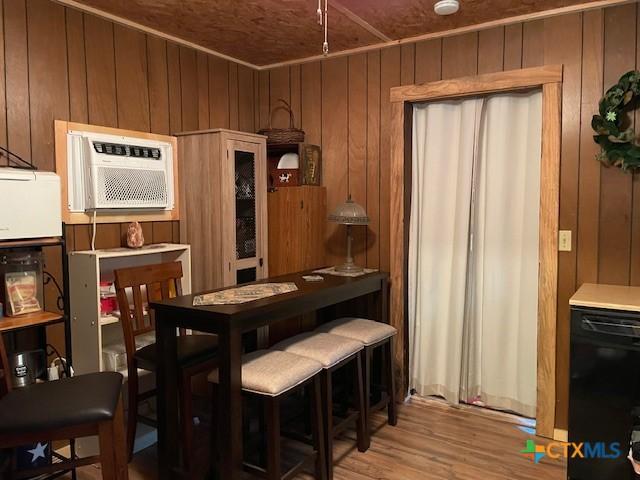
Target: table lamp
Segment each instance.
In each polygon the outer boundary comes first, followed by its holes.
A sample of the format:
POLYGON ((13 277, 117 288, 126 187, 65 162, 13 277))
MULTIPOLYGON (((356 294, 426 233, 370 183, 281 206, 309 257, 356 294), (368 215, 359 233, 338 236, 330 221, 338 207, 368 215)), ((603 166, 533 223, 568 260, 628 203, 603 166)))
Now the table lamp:
POLYGON ((368 225, 369 219, 364 208, 352 200, 350 194, 347 201, 336 208, 332 214, 328 217, 330 221, 347 226, 347 255, 346 262, 342 265, 335 267, 336 271, 346 273, 358 273, 363 271, 363 267, 355 265, 351 254, 352 240, 351 227, 354 225, 368 225))

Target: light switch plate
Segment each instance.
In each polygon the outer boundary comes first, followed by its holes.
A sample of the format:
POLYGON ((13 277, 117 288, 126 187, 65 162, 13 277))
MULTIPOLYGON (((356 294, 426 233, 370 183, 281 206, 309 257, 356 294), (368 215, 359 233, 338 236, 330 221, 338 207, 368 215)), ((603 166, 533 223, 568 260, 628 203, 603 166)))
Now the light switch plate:
POLYGON ((572 230, 559 230, 559 251, 570 252, 572 249, 572 230))

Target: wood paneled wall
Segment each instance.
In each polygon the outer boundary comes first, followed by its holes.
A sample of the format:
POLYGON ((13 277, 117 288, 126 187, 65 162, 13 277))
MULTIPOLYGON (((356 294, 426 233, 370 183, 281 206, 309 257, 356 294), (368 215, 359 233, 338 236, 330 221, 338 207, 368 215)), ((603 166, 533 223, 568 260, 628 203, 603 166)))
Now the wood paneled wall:
MULTIPOLYGON (((0 0, 0 144, 26 159, 30 159, 42 170, 54 170, 54 119, 60 119, 162 134, 217 127, 254 131, 254 71, 248 68, 60 5, 49 0, 0 0)), ((154 222, 143 225, 146 242, 177 241, 177 225, 154 222)), ((118 223, 98 226, 96 245, 101 248, 120 246, 123 226, 118 223)), ((67 227, 69 246, 73 249, 89 248, 90 237, 88 226, 67 227)), ((1 157, 0 165, 6 165, 6 159, 1 157)))
MULTIPOLYGON (((309 142, 319 142, 323 147, 324 183, 327 187, 329 212, 350 193, 356 201, 364 205, 373 220, 367 232, 367 246, 358 251, 357 260, 372 267, 389 268, 389 185, 389 87, 547 64, 564 64, 560 229, 573 231, 572 251, 559 253, 558 345, 557 358, 557 426, 565 429, 567 424, 569 299, 579 285, 586 282, 640 285, 640 177, 622 173, 619 169, 601 167, 594 158, 598 150, 592 139, 590 122, 604 89, 612 85, 622 73, 640 66, 638 4, 633 4, 572 14, 349 56, 256 73, 256 126, 267 126, 269 109, 279 97, 290 100, 309 142)), ((335 262, 345 253, 344 229, 330 225, 327 236, 328 262, 335 262)), ((274 115, 274 126, 286 125, 286 116, 274 115)))
MULTIPOLYGON (((46 0, 0 0, 0 145, 33 162, 41 170, 54 171, 54 120, 58 119, 165 134, 188 130, 218 127, 254 131, 254 72, 249 68, 223 60, 46 0)), ((146 243, 179 241, 178 222, 148 222, 142 224, 146 243)), ((97 228, 96 248, 108 248, 121 246, 126 224, 101 224, 97 228)), ((89 225, 67 226, 66 233, 69 249, 74 250, 90 249, 91 232, 89 225)), ((56 247, 45 250, 46 266, 57 279, 61 281, 60 252, 56 247)), ((62 350, 64 344, 61 326, 49 327, 49 339, 62 350)), ((45 294, 46 308, 55 310, 57 294, 52 284, 48 284, 45 294)), ((0 203, 11 202, 0 193, 0 203)), ((6 165, 6 157, 0 157, 0 166, 6 165)))

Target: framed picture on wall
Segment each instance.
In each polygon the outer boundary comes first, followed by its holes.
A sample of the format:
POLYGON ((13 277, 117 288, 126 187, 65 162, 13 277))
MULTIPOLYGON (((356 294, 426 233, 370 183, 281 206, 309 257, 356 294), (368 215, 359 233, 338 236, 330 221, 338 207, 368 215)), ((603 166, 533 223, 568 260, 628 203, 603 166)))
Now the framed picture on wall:
POLYGON ((300 144, 300 161, 301 185, 321 185, 321 164, 322 166, 321 150, 320 146, 308 144, 300 144))

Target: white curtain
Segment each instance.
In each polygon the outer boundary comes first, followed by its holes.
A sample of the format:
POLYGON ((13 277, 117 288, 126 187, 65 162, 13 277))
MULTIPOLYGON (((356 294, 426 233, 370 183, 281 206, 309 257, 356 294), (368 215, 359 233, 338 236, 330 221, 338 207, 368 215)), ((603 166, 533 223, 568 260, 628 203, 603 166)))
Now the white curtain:
POLYGON ((471 183, 474 152, 476 145, 476 127, 482 108, 482 99, 467 99, 458 101, 433 103, 414 106, 413 124, 412 199, 410 222, 409 263, 408 291, 409 295, 409 326, 412 343, 410 353, 411 385, 421 395, 439 395, 454 403, 459 401, 462 360, 462 339, 468 254, 471 183))
POLYGON ((490 96, 486 99, 479 127, 479 143, 474 173, 474 189, 471 226, 473 232, 470 257, 466 315, 468 332, 463 363, 468 366, 468 375, 463 380, 462 398, 466 401, 482 403, 492 407, 514 411, 535 418, 536 402, 539 221, 541 135, 541 92, 531 93, 490 96))
POLYGON ((513 411, 535 417, 536 386, 539 178, 541 138, 541 93, 534 92, 429 104, 414 106, 412 192, 409 251, 409 318, 411 341, 410 364, 412 386, 420 395, 439 395, 454 403, 465 401, 513 411))

